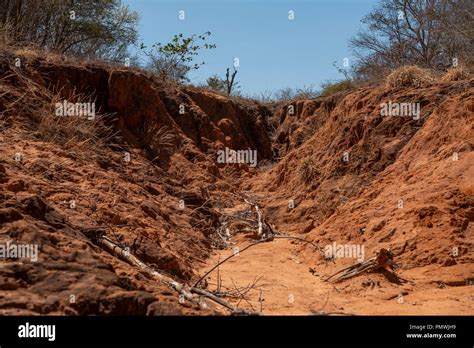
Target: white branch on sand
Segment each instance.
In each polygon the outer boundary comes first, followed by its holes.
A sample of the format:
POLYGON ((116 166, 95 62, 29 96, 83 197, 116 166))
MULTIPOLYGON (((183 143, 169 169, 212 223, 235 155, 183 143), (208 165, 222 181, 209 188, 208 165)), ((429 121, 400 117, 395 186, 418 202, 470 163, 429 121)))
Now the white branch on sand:
POLYGON ((178 282, 173 279, 154 270, 129 252, 121 247, 105 236, 100 236, 94 240, 97 244, 114 255, 118 256, 132 265, 137 267, 150 276, 162 282, 176 291, 184 298, 199 305, 203 309, 208 308, 207 304, 198 296, 194 296, 193 293, 204 296, 217 303, 227 308, 232 311, 232 314, 243 315, 260 315, 260 313, 254 313, 243 310, 231 304, 224 301, 215 295, 203 289, 189 286, 178 282))
POLYGON ((258 223, 258 230, 257 237, 262 240, 262 239, 266 239, 269 237, 268 232, 266 236, 264 236, 264 230, 262 214, 257 204, 251 202, 245 198, 244 197, 244 201, 248 204, 254 207, 256 211, 257 215, 258 223))
MULTIPOLYGON (((188 289, 186 289, 184 285, 176 281, 171 278, 160 273, 154 270, 141 261, 136 257, 126 250, 116 244, 111 240, 104 236, 97 239, 97 243, 105 249, 111 253, 118 256, 129 263, 139 268, 150 276, 157 279, 163 283, 169 286, 181 294, 185 298, 193 302, 196 302, 196 300, 188 289)), ((202 303, 198 303, 201 307, 202 307, 202 303)))
POLYGON ((255 204, 255 209, 257 213, 258 221, 258 233, 257 235, 259 239, 261 239, 263 235, 263 230, 262 215, 258 207, 259 206, 255 204))

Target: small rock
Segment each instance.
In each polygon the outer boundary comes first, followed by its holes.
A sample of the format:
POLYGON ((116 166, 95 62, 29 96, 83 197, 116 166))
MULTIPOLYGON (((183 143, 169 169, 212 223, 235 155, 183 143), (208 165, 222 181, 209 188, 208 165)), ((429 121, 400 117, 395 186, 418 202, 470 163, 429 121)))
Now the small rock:
POLYGON ((173 315, 181 315, 183 314, 181 310, 175 305, 169 304, 171 303, 161 302, 156 301, 148 305, 146 315, 151 316, 173 315))
POLYGON ((6 189, 10 191, 15 193, 23 191, 25 191, 26 185, 24 181, 20 179, 12 182, 7 185, 6 189))
POLYGON ((379 231, 384 227, 386 223, 386 219, 381 219, 381 220, 373 222, 371 230, 374 232, 378 232, 379 231))
POLYGON ((457 264, 457 262, 452 258, 448 258, 444 261, 443 266, 447 267, 452 266, 457 264))
POLYGON ((304 234, 308 233, 313 229, 314 229, 315 225, 314 227, 314 221, 312 220, 303 228, 302 233, 304 234))

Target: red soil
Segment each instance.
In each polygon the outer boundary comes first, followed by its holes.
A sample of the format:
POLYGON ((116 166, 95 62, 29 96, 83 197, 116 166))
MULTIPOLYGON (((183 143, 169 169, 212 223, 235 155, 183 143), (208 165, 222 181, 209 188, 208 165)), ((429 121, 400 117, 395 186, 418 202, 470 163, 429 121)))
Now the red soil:
MULTIPOLYGON (((362 88, 350 93, 292 103, 296 112, 290 116, 288 105, 272 109, 251 101, 229 98, 207 91, 162 83, 141 72, 96 64, 78 64, 24 56, 22 69, 13 69, 14 54, 4 51, 0 57, 0 245, 10 239, 19 244, 39 244, 39 262, 12 259, 0 260, 0 314, 197 314, 228 313, 217 305, 205 311, 186 302, 180 305, 177 294, 93 243, 83 229, 102 231, 144 262, 182 282, 191 283, 233 249, 255 241, 253 232, 237 221, 229 224, 229 238, 226 250, 215 249, 224 214, 242 214, 255 219, 255 213, 242 196, 254 198, 264 212, 265 220, 279 232, 307 239, 323 247, 332 243, 364 245, 366 260, 381 248, 392 248, 399 268, 395 273, 407 282, 378 273, 367 273, 339 283, 323 281, 328 275, 357 261, 348 257, 327 261, 311 244, 280 239, 257 245, 218 267, 223 288, 242 287, 262 277, 243 299, 225 299, 246 309, 263 310, 264 314, 309 314, 320 311, 359 314, 471 314, 474 307, 473 286, 474 155, 473 150, 474 80, 438 83, 426 88, 362 88), (51 95, 71 100, 73 95, 92 96, 101 114, 111 115, 103 120, 118 133, 113 136, 84 140, 45 136, 58 120, 54 119, 51 95), (215 163, 218 149, 256 149, 261 163, 257 170, 242 164, 226 165, 215 163), (418 121, 405 117, 380 117, 380 103, 389 102, 420 102, 422 117, 418 121), (105 225, 128 225, 104 229, 97 228, 105 225), (124 161, 124 154, 130 153, 131 162, 124 161), (21 162, 15 161, 16 153, 21 153, 21 162), (294 201, 294 209, 288 209, 289 200, 294 201)), ((210 290, 216 289, 216 270, 206 279, 210 290)))

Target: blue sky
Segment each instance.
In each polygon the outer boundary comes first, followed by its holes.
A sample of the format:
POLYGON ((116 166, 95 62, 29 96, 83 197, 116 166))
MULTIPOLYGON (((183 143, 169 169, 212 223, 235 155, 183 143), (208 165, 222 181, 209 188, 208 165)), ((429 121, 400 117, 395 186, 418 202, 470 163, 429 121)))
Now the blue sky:
POLYGON ((193 84, 205 83, 206 78, 216 73, 224 78, 226 67, 232 67, 234 57, 239 57, 240 65, 237 77, 243 94, 251 95, 266 91, 274 91, 286 87, 294 88, 312 85, 318 89, 323 81, 341 79, 342 75, 332 66, 333 61, 337 61, 341 67, 346 56, 352 63, 352 57, 348 48, 348 39, 354 35, 362 25, 360 21, 376 4, 376 0, 124 0, 123 2, 140 14, 139 34, 142 41, 149 47, 155 42, 169 43, 174 34, 200 34, 208 31, 212 32, 209 42, 217 45, 216 49, 202 52, 197 59, 206 63, 203 67, 191 73, 190 78, 193 84), (178 19, 180 10, 185 11, 185 20, 178 19), (294 11, 294 20, 288 20, 289 10, 294 11))

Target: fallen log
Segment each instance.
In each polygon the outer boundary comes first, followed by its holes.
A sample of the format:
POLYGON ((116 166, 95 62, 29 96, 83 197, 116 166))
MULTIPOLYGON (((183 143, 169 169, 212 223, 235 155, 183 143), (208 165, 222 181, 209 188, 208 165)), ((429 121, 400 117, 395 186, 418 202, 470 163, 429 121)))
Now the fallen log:
POLYGON ((197 304, 204 309, 208 308, 207 304, 202 301, 199 297, 195 297, 193 293, 203 296, 231 310, 233 314, 240 315, 259 315, 261 314, 246 311, 224 301, 208 291, 194 287, 190 287, 175 280, 163 274, 158 272, 150 267, 126 250, 108 238, 107 236, 102 235, 100 236, 96 236, 93 241, 105 250, 134 266, 138 267, 142 271, 178 292, 182 297, 192 302, 197 304))
POLYGON ((197 301, 196 300, 188 289, 186 289, 185 285, 178 282, 169 277, 158 272, 154 270, 141 261, 136 257, 126 250, 121 247, 105 236, 100 236, 102 237, 97 238, 96 243, 103 248, 113 254, 133 265, 137 267, 145 273, 154 278, 174 289, 174 290, 178 292, 186 299, 192 302, 199 304, 201 308, 206 308, 202 304, 197 301))

